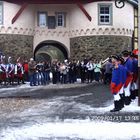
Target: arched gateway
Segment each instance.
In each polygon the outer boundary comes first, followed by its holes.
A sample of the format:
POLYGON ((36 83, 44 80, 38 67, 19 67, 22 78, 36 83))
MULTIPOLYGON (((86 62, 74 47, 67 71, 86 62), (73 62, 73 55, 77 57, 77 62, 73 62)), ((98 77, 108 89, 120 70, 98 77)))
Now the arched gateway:
POLYGON ((68 58, 68 51, 66 47, 61 43, 56 41, 48 40, 50 41, 44 41, 37 45, 37 46, 34 51, 34 56, 35 60, 39 61, 43 61, 46 60, 50 62, 53 60, 58 60, 63 61, 63 60, 68 58))

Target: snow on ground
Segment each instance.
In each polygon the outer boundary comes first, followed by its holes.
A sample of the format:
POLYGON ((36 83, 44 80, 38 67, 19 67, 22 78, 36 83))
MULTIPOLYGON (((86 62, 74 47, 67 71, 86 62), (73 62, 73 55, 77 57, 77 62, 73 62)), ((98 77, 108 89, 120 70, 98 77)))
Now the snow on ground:
POLYGON ((16 86, 10 87, 5 88, 7 87, 3 88, 0 88, 0 92, 6 91, 10 91, 19 89, 32 88, 29 84, 28 82, 25 84, 20 85, 16 86))
POLYGON ((125 140, 140 139, 140 135, 139 130, 140 124, 138 123, 121 123, 105 122, 93 121, 93 122, 89 120, 66 120, 63 122, 59 122, 53 123, 49 122, 44 124, 35 124, 31 126, 29 126, 18 128, 6 129, 2 134, 3 137, 0 138, 2 140, 30 140, 37 140, 40 138, 54 138, 54 139, 51 140, 58 140, 56 138, 62 138, 61 140, 64 138, 68 138, 76 140, 75 138, 85 140, 90 140, 94 139, 99 140, 125 140))
MULTIPOLYGON (((27 116, 30 114, 31 115, 38 115, 44 112, 47 112, 47 114, 52 114, 56 112, 65 112, 66 109, 70 107, 72 112, 77 112, 77 111, 82 114, 86 113, 87 112, 91 113, 98 114, 98 115, 108 113, 112 108, 113 110, 114 106, 113 101, 108 102, 106 103, 106 107, 93 107, 90 105, 89 105, 82 103, 78 103, 73 100, 77 97, 83 96, 81 95, 77 96, 65 97, 66 96, 59 97, 52 99, 47 99, 47 102, 44 102, 40 104, 33 106, 30 108, 26 110, 19 114, 22 116, 27 116), (65 102, 65 100, 69 100, 69 102, 65 102)), ((136 112, 134 113, 140 112, 140 107, 138 105, 138 97, 136 100, 132 102, 129 106, 125 106, 120 112, 121 113, 132 112, 136 112)), ((92 93, 87 93, 87 95, 90 95, 92 93)), ((140 115, 139 118, 138 120, 140 120, 140 115)))
POLYGON ((77 82, 73 84, 53 84, 51 83, 45 86, 40 85, 36 86, 30 86, 30 83, 28 82, 25 83, 27 84, 24 84, 12 87, 13 86, 9 87, 3 87, 5 88, 1 87, 0 88, 0 93, 11 91, 9 92, 14 91, 15 91, 23 89, 28 89, 32 90, 41 89, 39 88, 44 89, 52 89, 59 88, 57 89, 71 88, 85 86, 88 84, 81 84, 80 80, 78 79, 77 78, 77 82))

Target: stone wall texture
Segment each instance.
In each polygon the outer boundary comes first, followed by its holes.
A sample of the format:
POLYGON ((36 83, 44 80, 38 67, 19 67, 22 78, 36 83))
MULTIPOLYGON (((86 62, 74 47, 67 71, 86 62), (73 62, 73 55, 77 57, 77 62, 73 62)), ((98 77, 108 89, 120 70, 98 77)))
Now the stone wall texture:
POLYGON ((70 41, 70 54, 72 59, 77 59, 75 60, 81 59, 79 60, 86 58, 91 58, 101 60, 99 59, 104 59, 113 54, 119 54, 124 50, 131 50, 132 47, 131 46, 132 39, 131 37, 123 36, 82 36, 80 37, 71 38, 70 41))
POLYGON ((24 59, 30 59, 28 58, 33 57, 33 36, 24 35, 20 35, 6 34, 0 34, 0 51, 3 52, 6 57, 10 57, 9 56, 13 57, 13 61, 15 62, 18 57, 20 57, 24 59))

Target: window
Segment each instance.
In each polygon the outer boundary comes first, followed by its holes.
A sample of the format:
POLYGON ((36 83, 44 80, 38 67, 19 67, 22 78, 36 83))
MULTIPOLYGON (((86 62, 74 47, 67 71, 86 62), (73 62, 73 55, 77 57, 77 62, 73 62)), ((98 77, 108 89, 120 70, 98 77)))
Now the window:
POLYGON ((111 25, 112 23, 112 4, 99 4, 98 6, 99 18, 98 22, 100 22, 97 24, 102 25, 111 25))
POLYGON ((56 20, 55 16, 48 16, 48 29, 55 29, 56 25, 56 20))
POLYGON ((3 23, 3 2, 0 2, 0 25, 4 24, 3 23))
POLYGON ((47 12, 38 12, 38 26, 41 27, 46 27, 47 25, 47 12))
POLYGON ((59 27, 64 27, 65 25, 65 15, 67 14, 59 12, 57 13, 56 14, 56 25, 59 27))

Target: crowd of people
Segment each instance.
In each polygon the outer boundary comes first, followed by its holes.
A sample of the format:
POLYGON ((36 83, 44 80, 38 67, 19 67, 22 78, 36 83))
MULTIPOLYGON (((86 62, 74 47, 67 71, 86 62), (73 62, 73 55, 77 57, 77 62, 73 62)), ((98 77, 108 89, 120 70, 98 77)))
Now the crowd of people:
POLYGON ((56 60, 51 63, 53 64, 48 63, 47 61, 45 62, 40 62, 36 63, 33 58, 31 58, 29 63, 28 64, 28 72, 30 79, 30 85, 32 86, 41 85, 45 85, 50 83, 51 82, 54 84, 62 83, 61 84, 73 83, 77 82, 78 77, 79 78, 81 79, 81 83, 92 83, 95 79, 98 83, 100 81, 101 67, 101 63, 96 61, 97 62, 93 63, 92 60, 83 59, 85 60, 81 61, 82 62, 73 60, 72 61, 64 60, 64 62, 61 62, 56 60))
POLYGON ((66 59, 62 62, 55 60, 51 63, 46 61, 42 61, 36 62, 32 57, 29 61, 29 63, 26 59, 25 61, 21 60, 21 58, 18 58, 16 63, 13 63, 11 57, 9 57, 7 63, 6 62, 5 57, 2 56, 0 62, 0 84, 3 85, 9 85, 7 84, 14 85, 15 83, 19 84, 23 84, 26 82, 30 82, 30 86, 45 85, 51 83, 56 84, 60 83, 62 84, 73 83, 77 82, 77 79, 81 79, 81 83, 91 83, 94 81, 99 82, 110 83, 111 79, 111 66, 112 66, 111 62, 108 62, 103 68, 102 61, 98 62, 100 61, 89 59, 85 59, 81 61, 71 60, 71 61, 66 59))

